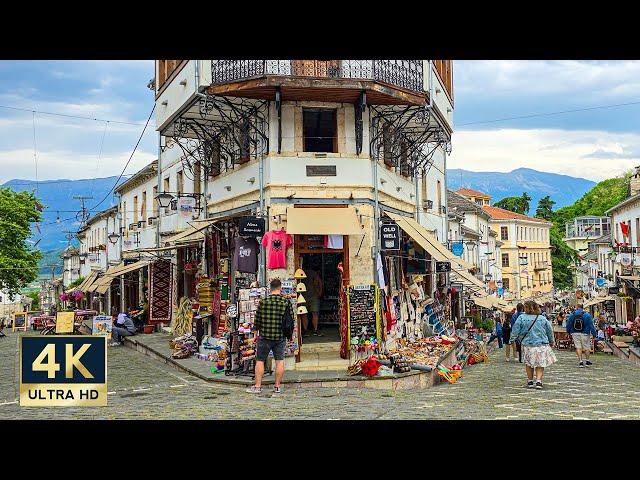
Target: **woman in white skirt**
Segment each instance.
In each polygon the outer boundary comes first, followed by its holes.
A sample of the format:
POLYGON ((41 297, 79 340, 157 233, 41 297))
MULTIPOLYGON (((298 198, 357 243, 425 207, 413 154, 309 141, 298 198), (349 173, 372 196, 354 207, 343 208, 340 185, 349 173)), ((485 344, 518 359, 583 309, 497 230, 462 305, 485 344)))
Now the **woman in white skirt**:
POLYGON ((542 378, 544 374, 544 369, 557 361, 556 357, 551 347, 554 341, 553 329, 548 319, 541 314, 540 308, 534 301, 525 301, 524 306, 524 313, 519 316, 512 328, 509 343, 520 342, 522 347, 522 359, 525 366, 528 380, 527 384, 528 388, 543 389, 542 378))

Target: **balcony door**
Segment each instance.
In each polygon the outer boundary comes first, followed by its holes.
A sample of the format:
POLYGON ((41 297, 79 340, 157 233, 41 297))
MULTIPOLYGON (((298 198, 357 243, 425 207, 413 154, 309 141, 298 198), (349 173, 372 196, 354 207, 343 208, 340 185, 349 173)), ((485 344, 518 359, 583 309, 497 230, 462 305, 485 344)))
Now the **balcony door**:
POLYGON ((292 68, 292 74, 295 76, 322 77, 336 78, 339 77, 340 67, 339 60, 291 60, 292 68))

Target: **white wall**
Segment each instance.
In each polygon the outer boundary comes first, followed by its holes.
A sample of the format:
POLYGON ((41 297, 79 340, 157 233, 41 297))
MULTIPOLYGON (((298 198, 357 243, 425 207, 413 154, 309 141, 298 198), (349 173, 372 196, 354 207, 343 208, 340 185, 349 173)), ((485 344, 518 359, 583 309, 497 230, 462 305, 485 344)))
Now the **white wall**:
POLYGON ((124 231, 122 241, 122 250, 126 251, 138 248, 152 248, 156 246, 156 225, 148 225, 148 217, 153 216, 153 209, 155 200, 153 197, 153 189, 157 184, 157 177, 153 176, 141 184, 128 190, 120 191, 120 195, 119 212, 122 217, 120 221, 124 231), (137 221, 144 221, 143 225, 135 230, 129 230, 129 225, 133 223, 136 217, 134 213, 134 197, 138 197, 137 214, 137 221), (144 216, 142 214, 142 192, 146 192, 146 210, 144 216), (136 245, 134 232, 138 232, 139 244, 136 245))

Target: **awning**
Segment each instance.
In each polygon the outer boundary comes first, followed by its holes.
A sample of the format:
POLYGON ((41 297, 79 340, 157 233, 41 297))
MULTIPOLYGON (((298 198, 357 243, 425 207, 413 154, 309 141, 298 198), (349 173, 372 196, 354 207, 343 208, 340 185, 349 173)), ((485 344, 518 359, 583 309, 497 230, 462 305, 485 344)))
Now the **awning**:
POLYGON ((204 235, 202 231, 214 223, 218 221, 218 219, 207 219, 205 220, 201 220, 190 222, 191 226, 183 231, 172 236, 163 241, 167 243, 175 244, 177 242, 182 243, 188 237, 192 242, 195 238, 200 241, 204 239, 204 235))
POLYGON ((287 209, 287 224, 286 229, 287 233, 292 234, 327 235, 362 235, 365 233, 362 229, 354 207, 349 206, 345 208, 332 208, 314 207, 304 208, 289 206, 287 209))
POLYGON ((474 268, 474 266, 456 256, 437 240, 427 229, 411 218, 395 214, 388 212, 384 212, 397 223, 400 228, 404 231, 412 238, 437 261, 447 261, 451 263, 451 274, 459 278, 465 286, 481 296, 487 296, 484 283, 472 275, 468 270, 474 268))
POLYGON ((91 273, 76 287, 72 290, 84 292, 90 291, 88 289, 98 276, 99 271, 91 271, 91 273))
POLYGON ((610 296, 601 297, 597 297, 593 299, 590 300, 583 305, 584 308, 606 301, 615 301, 615 296, 608 295, 610 296))
POLYGON ((473 296, 469 299, 475 303, 475 304, 487 309, 495 308, 504 311, 510 311, 512 308, 505 302, 496 297, 489 296, 483 297, 473 296))
POLYGON ((620 275, 618 278, 625 280, 633 281, 637 281, 640 280, 640 276, 630 276, 620 275))
POLYGON ((139 261, 128 265, 119 265, 108 269, 103 276, 96 280, 91 286, 89 291, 93 291, 97 293, 103 294, 107 292, 113 280, 117 277, 122 275, 139 269, 148 265, 149 261, 139 261))

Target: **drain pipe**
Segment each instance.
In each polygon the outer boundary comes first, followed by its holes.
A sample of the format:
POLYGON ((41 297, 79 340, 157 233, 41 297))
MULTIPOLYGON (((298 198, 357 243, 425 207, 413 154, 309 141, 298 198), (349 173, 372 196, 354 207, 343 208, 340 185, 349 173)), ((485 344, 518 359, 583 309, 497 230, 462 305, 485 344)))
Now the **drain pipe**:
POLYGON ((415 197, 416 207, 415 218, 417 223, 420 223, 420 214, 419 209, 420 211, 419 204, 420 206, 419 191, 419 178, 417 174, 416 173, 415 180, 415 197))
MULTIPOLYGON (((259 216, 265 219, 265 229, 268 229, 269 218, 265 214, 264 189, 264 155, 261 155, 259 161, 259 204, 260 214, 259 216)), ((266 286, 266 276, 265 261, 266 263, 265 249, 261 248, 259 250, 260 254, 259 263, 259 281, 261 286, 266 286)))
POLYGON ((433 94, 434 90, 433 83, 433 67, 432 60, 428 60, 429 76, 429 102, 428 106, 430 110, 433 106, 433 94))
MULTIPOLYGON (((158 133, 158 160, 157 183, 157 194, 161 193, 162 158, 162 137, 159 131, 158 133)), ((160 208, 157 202, 156 198, 152 199, 157 209, 157 214, 155 219, 156 225, 156 248, 160 248, 160 221, 161 217, 160 212, 160 208)))
MULTIPOLYGON (((372 172, 374 188, 374 229, 373 236, 374 240, 373 257, 373 274, 374 284, 377 277, 377 260, 379 252, 379 235, 380 229, 379 206, 378 172, 378 160, 373 156, 370 150, 370 154, 372 162, 372 172)), ((377 122, 378 118, 373 121, 377 122)))

